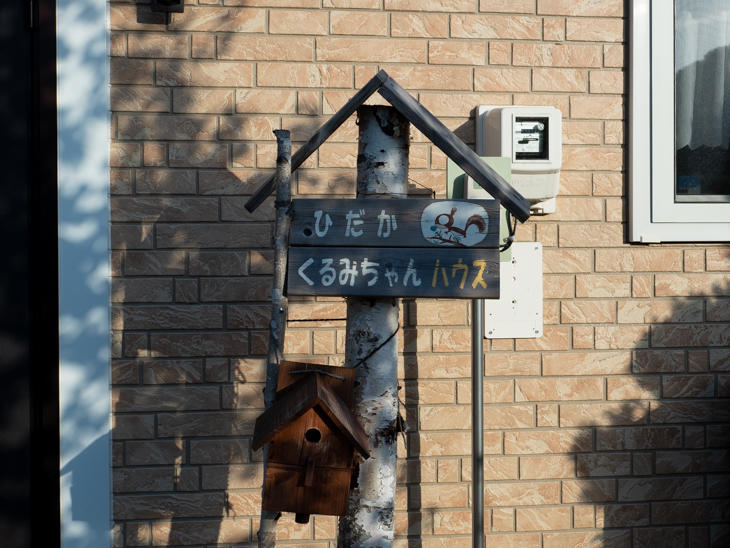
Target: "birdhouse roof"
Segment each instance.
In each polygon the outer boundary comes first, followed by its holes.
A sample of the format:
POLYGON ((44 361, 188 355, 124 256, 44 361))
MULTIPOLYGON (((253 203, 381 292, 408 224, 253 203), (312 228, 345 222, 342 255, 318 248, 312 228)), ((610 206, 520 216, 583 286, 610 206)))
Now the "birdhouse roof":
MULTIPOLYGON (((342 123, 376 91, 470 176, 502 204, 514 216, 523 222, 530 217, 530 203, 494 170, 485 163, 460 139, 385 72, 381 70, 338 111, 303 145, 292 155, 291 162, 292 171, 298 168, 313 152, 333 134, 342 123)), ((273 175, 254 194, 244 206, 252 213, 274 189, 275 182, 273 175)))
POLYGON ((341 399, 322 379, 320 373, 312 372, 307 374, 301 379, 280 392, 275 403, 258 418, 255 425, 252 447, 256 450, 268 442, 288 425, 300 417, 310 409, 314 409, 331 428, 344 436, 365 458, 369 457, 369 446, 366 434, 351 411, 341 399))

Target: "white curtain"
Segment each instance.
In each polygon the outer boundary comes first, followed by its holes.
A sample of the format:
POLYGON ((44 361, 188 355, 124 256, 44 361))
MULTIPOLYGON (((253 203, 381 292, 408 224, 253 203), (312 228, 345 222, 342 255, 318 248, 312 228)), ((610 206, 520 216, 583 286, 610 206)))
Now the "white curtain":
POLYGON ((676 150, 688 146, 691 150, 703 146, 728 148, 730 141, 730 0, 675 0, 675 72, 676 98, 675 106, 676 150))

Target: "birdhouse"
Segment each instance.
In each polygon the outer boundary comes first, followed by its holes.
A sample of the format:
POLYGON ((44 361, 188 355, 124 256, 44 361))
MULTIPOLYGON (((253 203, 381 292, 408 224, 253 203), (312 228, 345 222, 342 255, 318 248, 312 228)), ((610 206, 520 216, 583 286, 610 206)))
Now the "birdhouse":
POLYGON ((364 458, 369 457, 368 438, 351 410, 355 369, 282 361, 280 365, 275 403, 256 420, 252 446, 254 450, 269 443, 264 485, 263 508, 272 511, 285 511, 297 513, 297 522, 306 523, 310 514, 344 515, 353 474, 357 468, 356 451, 364 458))

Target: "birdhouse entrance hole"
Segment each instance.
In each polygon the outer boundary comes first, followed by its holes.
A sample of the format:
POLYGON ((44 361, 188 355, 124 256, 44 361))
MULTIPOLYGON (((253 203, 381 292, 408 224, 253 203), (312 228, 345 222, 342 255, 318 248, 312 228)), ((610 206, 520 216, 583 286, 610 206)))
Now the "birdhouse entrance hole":
POLYGON ((322 436, 320 431, 316 428, 309 428, 305 433, 305 438, 308 442, 313 443, 317 443, 321 440, 322 436))

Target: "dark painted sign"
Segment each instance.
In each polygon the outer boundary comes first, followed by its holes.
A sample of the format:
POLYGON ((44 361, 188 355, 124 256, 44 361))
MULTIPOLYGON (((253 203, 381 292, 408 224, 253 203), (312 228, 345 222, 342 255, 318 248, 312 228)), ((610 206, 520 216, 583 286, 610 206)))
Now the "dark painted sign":
POLYGON ((292 206, 293 213, 290 244, 294 246, 391 247, 415 247, 497 248, 499 233, 499 202, 495 200, 436 200, 414 199, 369 199, 356 200, 324 199, 294 200, 292 206))
POLYGON ((297 295, 368 296, 473 298, 499 298, 499 249, 478 249, 452 246, 437 248, 393 248, 337 247, 293 247, 289 249, 288 294, 297 295))

